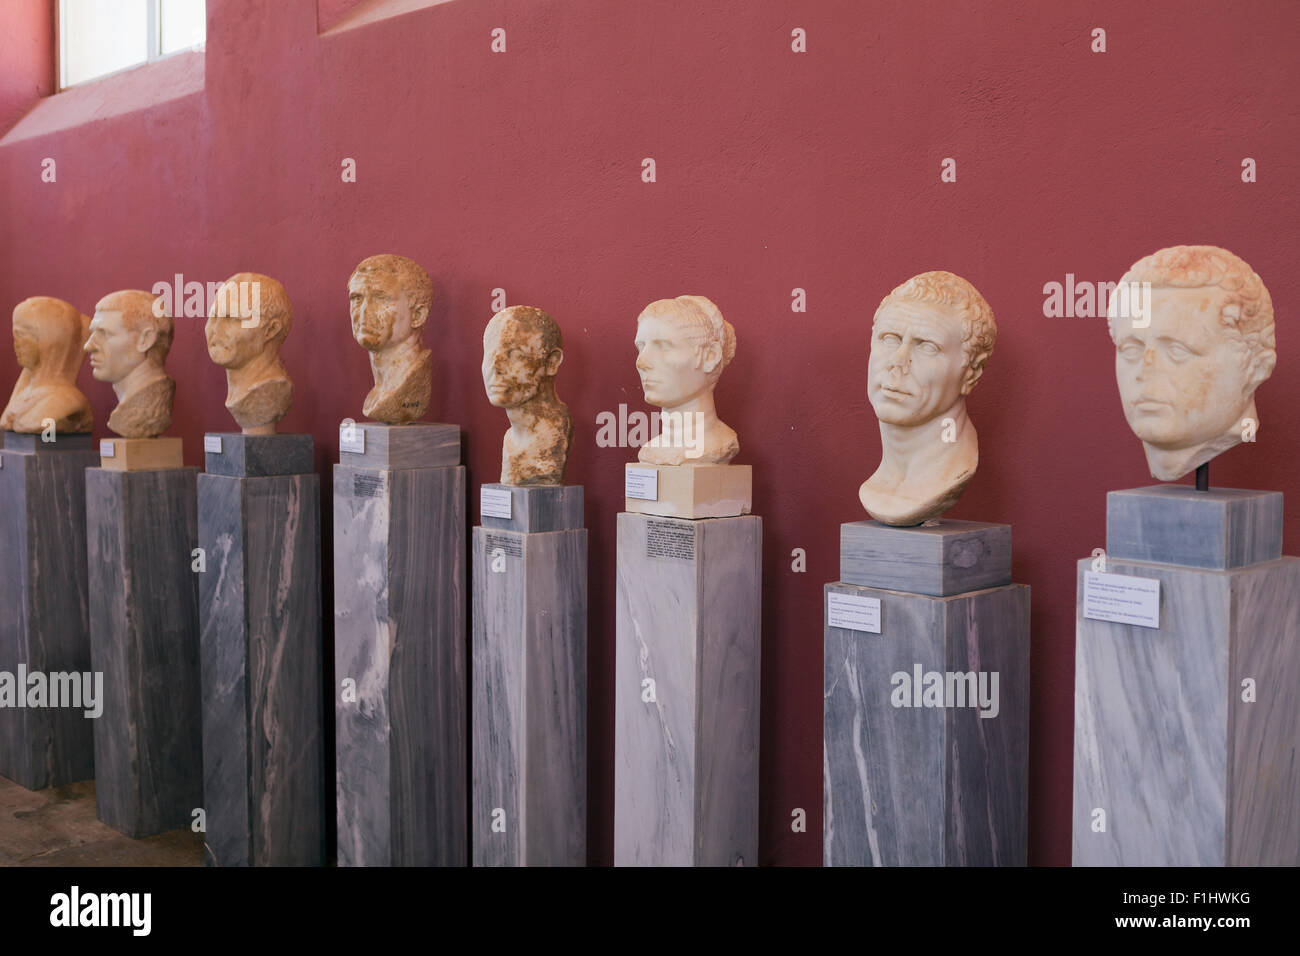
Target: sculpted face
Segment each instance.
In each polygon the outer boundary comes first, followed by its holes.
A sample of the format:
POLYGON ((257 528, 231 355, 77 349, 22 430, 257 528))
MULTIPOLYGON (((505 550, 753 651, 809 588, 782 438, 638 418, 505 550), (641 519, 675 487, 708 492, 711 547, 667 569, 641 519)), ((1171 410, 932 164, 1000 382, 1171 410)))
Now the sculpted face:
MULTIPOLYGON (((708 391, 713 385, 711 372, 721 358, 715 355, 705 355, 702 362, 696 341, 688 324, 667 315, 643 314, 638 322, 635 344, 638 352, 637 365, 646 402, 666 408, 676 407, 708 391)), ((709 351, 716 353, 716 346, 709 351)))
POLYGON ((877 313, 873 326, 868 366, 868 396, 879 421, 893 425, 912 426, 926 423, 952 407, 969 389, 965 387, 967 373, 960 318, 935 304, 902 300, 887 302, 877 313))
POLYGON ((96 311, 89 327, 90 334, 83 347, 89 358, 93 376, 96 380, 114 383, 121 381, 145 359, 147 347, 143 350, 138 348, 137 338, 127 326, 122 311, 115 309, 96 311))
POLYGON ((28 316, 20 314, 14 318, 13 328, 14 346, 15 355, 20 366, 26 369, 35 369, 40 363, 40 348, 38 332, 28 316))
POLYGON ((1252 370, 1250 349, 1224 328, 1220 318, 1229 296, 1219 287, 1157 288, 1152 290, 1149 328, 1134 328, 1133 318, 1116 318, 1116 376, 1126 418, 1133 432, 1146 444, 1169 450, 1195 447, 1238 428, 1256 386, 1262 381, 1252 370))
POLYGON ((499 314, 490 323, 485 332, 482 371, 485 389, 490 402, 496 407, 514 407, 525 403, 537 396, 542 380, 556 371, 548 367, 548 355, 544 349, 542 333, 538 330, 529 330, 526 324, 499 314))
POLYGON ((407 296, 396 274, 375 271, 355 275, 350 279, 349 288, 351 323, 354 337, 360 345, 370 351, 380 351, 389 345, 403 342, 410 337, 413 329, 412 316, 407 296))
POLYGON ((268 340, 278 332, 279 324, 276 320, 267 321, 263 318, 248 327, 243 327, 246 319, 239 317, 238 294, 229 295, 230 305, 226 303, 227 296, 219 294, 205 326, 205 335, 209 356, 216 365, 226 368, 242 368, 264 352, 268 340))

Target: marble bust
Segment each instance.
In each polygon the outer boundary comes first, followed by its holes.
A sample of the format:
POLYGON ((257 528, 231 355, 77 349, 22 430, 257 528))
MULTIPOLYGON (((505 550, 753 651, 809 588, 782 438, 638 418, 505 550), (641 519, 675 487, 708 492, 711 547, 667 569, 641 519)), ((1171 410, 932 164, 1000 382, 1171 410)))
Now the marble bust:
POLYGON ((860 503, 875 520, 891 526, 913 526, 937 517, 953 506, 975 473, 978 462, 977 433, 966 412, 966 398, 979 379, 996 343, 996 326, 990 306, 967 280, 946 271, 933 271, 915 276, 892 290, 880 303, 873 320, 868 365, 868 396, 879 422, 883 455, 879 467, 859 488, 860 503))
POLYGON ((286 414, 292 402, 293 386, 278 354, 290 329, 292 314, 291 303, 283 286, 273 278, 255 273, 239 273, 224 282, 217 290, 205 328, 208 353, 214 363, 226 369, 228 388, 225 406, 245 434, 274 435, 276 423, 286 414))
POLYGON ((562 483, 573 432, 568 406, 557 396, 555 378, 563 359, 561 330, 555 320, 543 310, 528 306, 512 306, 494 315, 484 333, 482 374, 487 395, 493 405, 505 409, 511 425, 503 438, 501 483, 513 485, 557 485, 562 483))
POLYGON ((374 421, 390 424, 401 424, 421 418, 427 410, 431 392, 432 370, 431 351, 422 347, 421 336, 432 305, 433 285, 426 271, 415 261, 398 255, 385 254, 368 257, 357 266, 349 281, 350 316, 354 339, 369 352, 374 384, 363 404, 363 414, 374 421))
POLYGON ((83 358, 81 346, 85 339, 89 320, 70 304, 56 298, 40 296, 26 299, 16 306, 13 313, 13 335, 16 358, 22 369, 6 406, 0 416, 0 430, 32 434, 43 432, 46 421, 53 421, 55 434, 89 433, 92 429, 93 415, 87 397, 77 388, 76 380, 83 358))
POLYGON ((717 417, 713 392, 722 373, 734 356, 737 343, 733 326, 725 320, 714 303, 704 296, 684 295, 671 299, 660 299, 647 306, 638 317, 635 343, 638 354, 636 365, 646 401, 662 408, 659 434, 641 447, 637 458, 643 463, 659 465, 684 465, 726 464, 740 451, 736 433, 717 417))
POLYGON ((175 383, 165 372, 164 365, 173 338, 173 323, 154 294, 138 290, 125 290, 108 294, 97 303, 83 349, 89 356, 94 379, 112 383, 118 402, 108 421, 108 426, 115 433, 126 438, 155 438, 170 426, 175 383))
POLYGON ((1176 480, 1243 440, 1250 419, 1259 426, 1253 392, 1271 375, 1276 363, 1274 314, 1270 296, 1259 276, 1242 259, 1222 248, 1202 245, 1167 247, 1140 260, 1125 273, 1108 308, 1108 327, 1116 349, 1116 378, 1126 420, 1144 446, 1151 475, 1164 481, 1176 480), (1117 293, 1122 286, 1131 291, 1127 298, 1117 293), (1146 298, 1145 309, 1130 303, 1146 298))

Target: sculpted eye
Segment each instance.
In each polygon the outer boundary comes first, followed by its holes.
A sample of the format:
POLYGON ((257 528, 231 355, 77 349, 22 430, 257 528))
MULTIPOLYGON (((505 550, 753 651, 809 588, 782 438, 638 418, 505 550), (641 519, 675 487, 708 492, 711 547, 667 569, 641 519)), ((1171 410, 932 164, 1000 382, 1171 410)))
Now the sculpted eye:
POLYGON ((1168 352, 1170 357, 1176 362, 1184 362, 1194 354, 1189 348, 1181 343, 1174 342, 1169 345, 1168 352))
POLYGON ((883 331, 877 335, 877 339, 882 342, 891 345, 895 345, 901 340, 897 333, 883 331))
POLYGON ((940 350, 938 346, 935 343, 927 341, 923 341, 918 344, 918 349, 926 354, 931 355, 937 354, 940 350))
POLYGON ((1143 354, 1143 349, 1139 344, 1130 342, 1120 347, 1119 352, 1125 359, 1131 362, 1139 360, 1143 354))

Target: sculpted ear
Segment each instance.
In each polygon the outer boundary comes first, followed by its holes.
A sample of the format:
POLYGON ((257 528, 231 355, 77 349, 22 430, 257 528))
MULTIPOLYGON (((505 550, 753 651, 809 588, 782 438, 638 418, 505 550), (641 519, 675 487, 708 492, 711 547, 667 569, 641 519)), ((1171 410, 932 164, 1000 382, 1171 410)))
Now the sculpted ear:
POLYGON ((137 337, 137 351, 143 353, 147 353, 156 343, 158 339, 158 332, 156 328, 148 327, 140 331, 137 337))
POLYGON ((421 329, 426 322, 430 311, 428 305, 409 305, 410 323, 412 329, 421 329))
POLYGON ((984 368, 984 364, 980 363, 978 369, 968 365, 964 372, 961 393, 964 396, 970 393, 983 373, 984 368))
POLYGON ((701 359, 699 365, 700 369, 706 374, 711 374, 720 367, 722 359, 722 349, 718 342, 711 342, 700 350, 701 359))
POLYGON ((1270 377, 1276 365, 1276 352, 1272 349, 1262 349, 1255 354, 1252 360, 1249 376, 1251 392, 1270 377))
POLYGON ((557 348, 550 351, 547 356, 545 362, 545 374, 549 377, 554 377, 557 373, 563 361, 563 353, 562 349, 557 348))

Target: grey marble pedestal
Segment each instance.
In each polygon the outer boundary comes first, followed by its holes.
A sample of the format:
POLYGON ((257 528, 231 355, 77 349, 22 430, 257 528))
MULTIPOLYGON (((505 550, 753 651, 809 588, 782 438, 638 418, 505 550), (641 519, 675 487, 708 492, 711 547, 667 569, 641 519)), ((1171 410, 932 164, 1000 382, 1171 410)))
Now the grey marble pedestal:
POLYGON ((314 472, 311 435, 249 436, 225 433, 206 437, 220 439, 221 451, 206 451, 206 472, 197 478, 199 544, 207 567, 199 577, 199 596, 204 798, 208 863, 215 865, 323 865, 325 845, 325 816, 320 589, 319 478, 314 472))
POLYGON ((624 512, 618 515, 615 737, 615 865, 757 866, 758 820, 758 751, 760 702, 761 518, 753 515, 711 519, 679 519, 624 512))
POLYGON ((961 865, 1025 865, 1027 861, 1027 792, 1030 589, 1010 582, 1010 528, 1006 526, 941 520, 929 528, 888 528, 870 521, 842 525, 841 573, 845 580, 825 585, 824 784, 823 859, 825 866, 961 865), (841 605, 864 606, 877 607, 879 633, 845 625, 841 605), (884 554, 896 547, 900 560, 865 560, 864 555, 884 554), (977 590, 953 591, 954 580, 978 581, 977 590))
POLYGON ((148 471, 123 471, 89 468, 86 473, 92 667, 104 675, 104 711, 94 723, 96 797, 99 819, 135 839, 192 824, 194 810, 203 806, 198 606, 198 575, 192 568, 192 551, 197 545, 196 468, 182 468, 148 471))
POLYGON ((1300 557, 1281 557, 1280 494, 1221 489, 1198 493, 1188 486, 1162 486, 1109 494, 1106 573, 1159 580, 1159 628, 1088 619, 1083 614, 1085 575, 1094 569, 1092 559, 1079 561, 1075 691, 1073 851, 1074 865, 1147 866, 1300 865, 1300 557), (1116 554, 1142 553, 1143 561, 1116 554))
POLYGON ((473 528, 473 602, 472 625, 473 699, 473 860, 475 866, 583 866, 586 861, 586 771, 587 533, 583 526, 583 490, 581 486, 521 486, 485 485, 511 497, 511 518, 484 516, 484 525, 473 528))
POLYGON ((459 426, 424 423, 394 426, 357 423, 359 452, 342 451, 334 472, 335 688, 338 865, 343 866, 464 866, 468 860, 465 620, 466 609, 465 540, 466 469, 459 465, 459 426))
POLYGON ((93 719, 86 719, 84 706, 41 706, 25 707, 32 687, 27 676, 37 674, 66 688, 75 673, 78 690, 93 679, 88 626, 88 584, 85 469, 100 463, 90 435, 58 435, 54 442, 43 442, 40 435, 6 433, 0 456, 0 610, 0 672, 22 679, 11 706, 0 707, 0 774, 31 790, 65 785, 94 776, 93 719))

